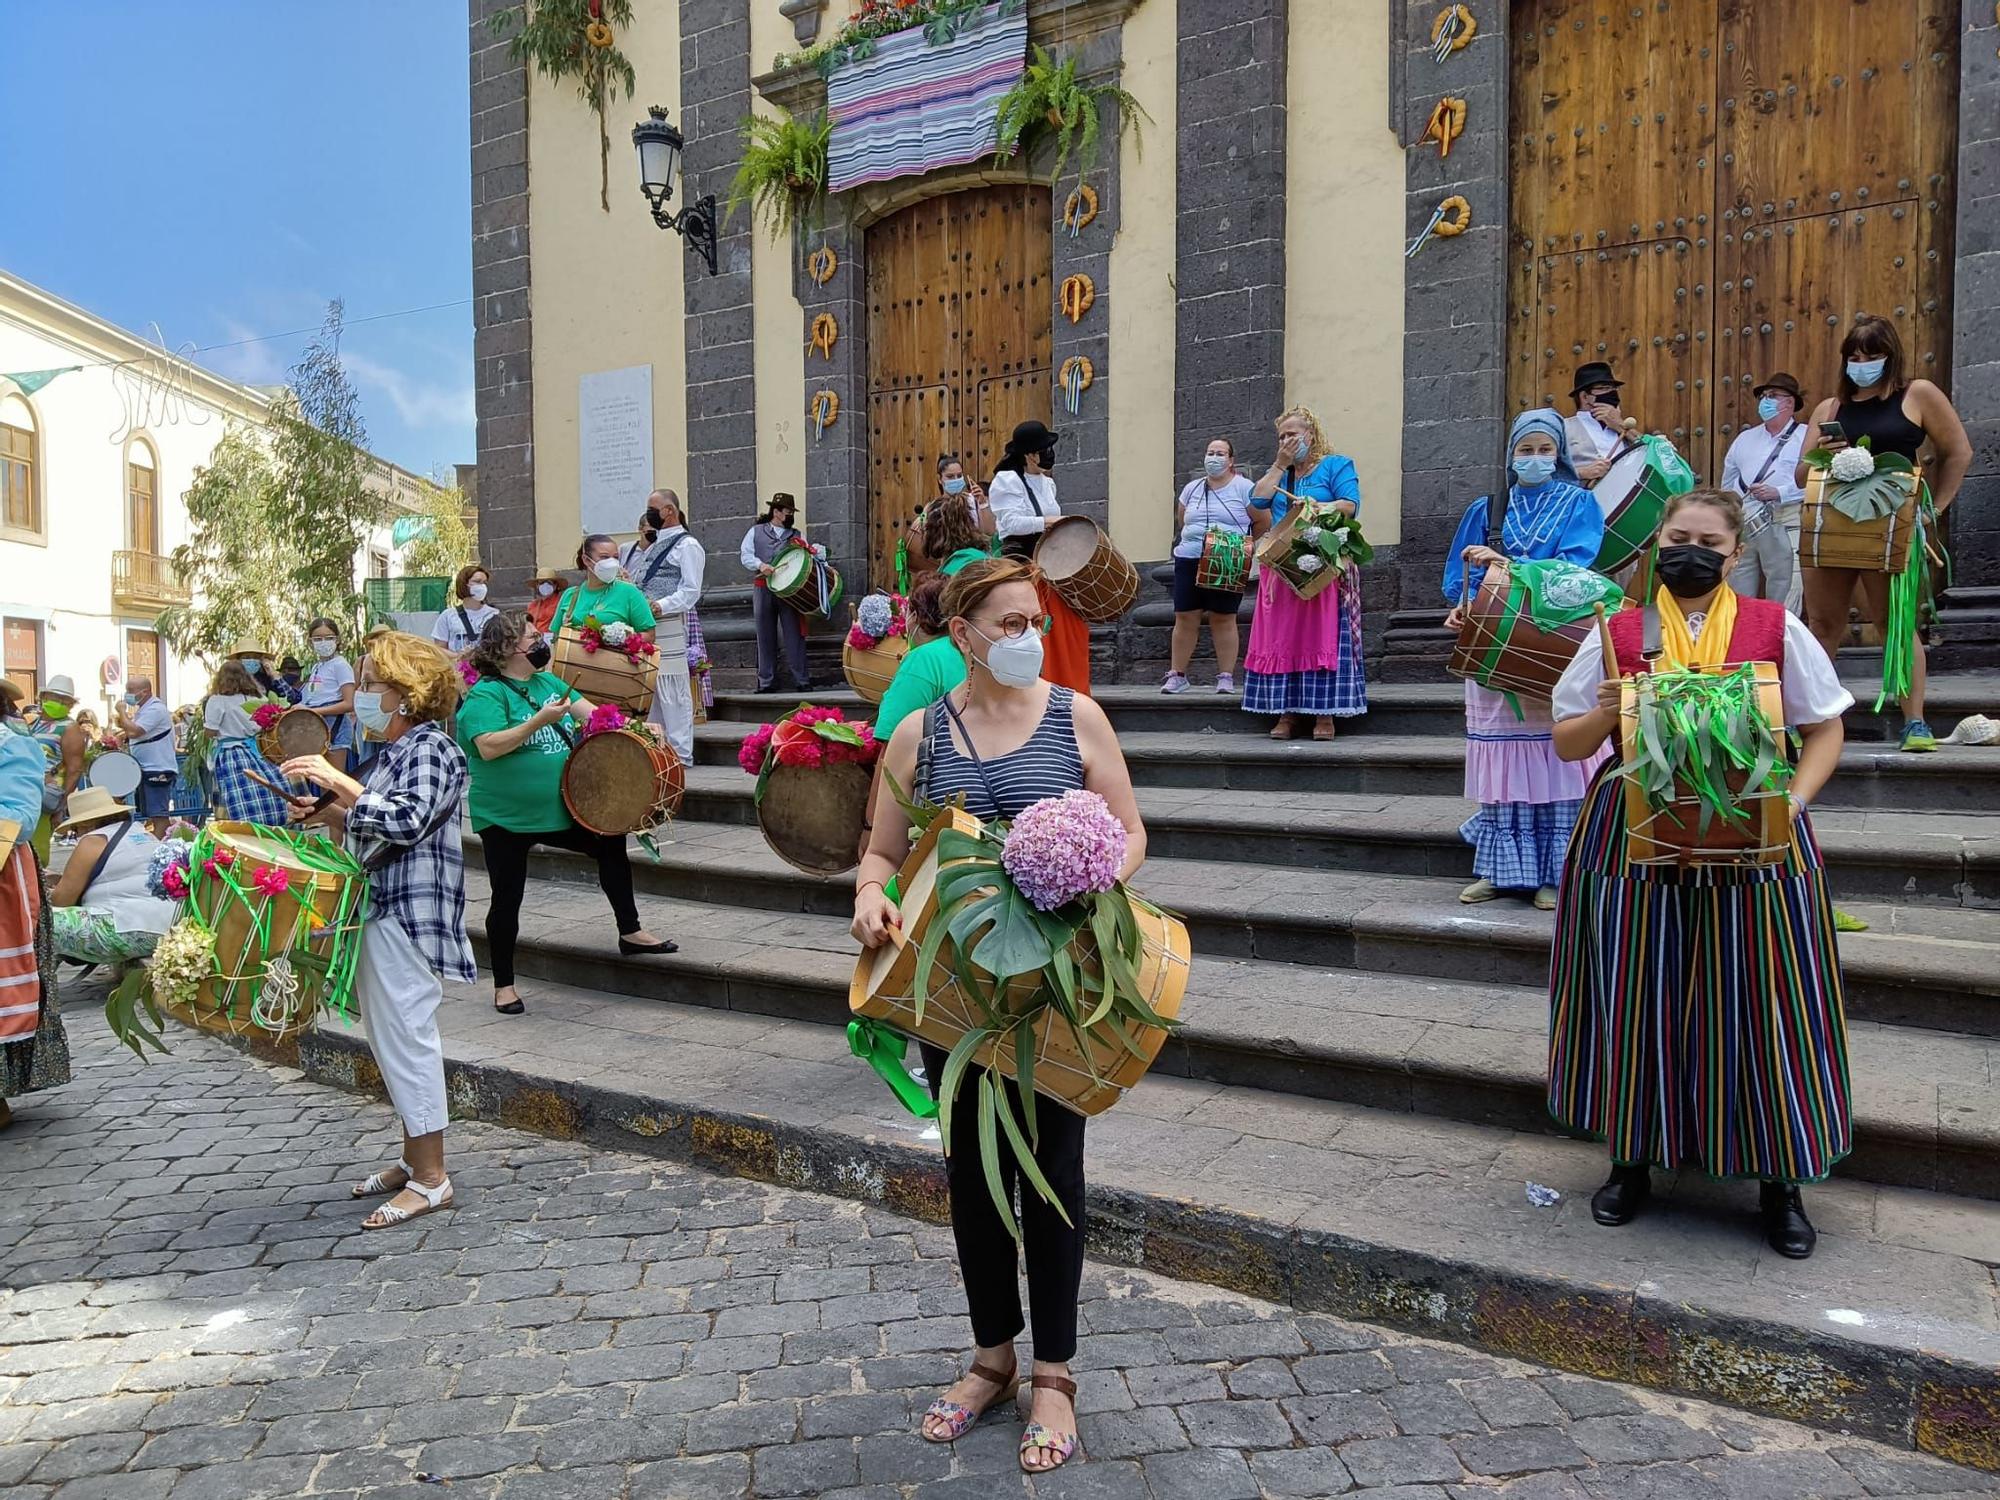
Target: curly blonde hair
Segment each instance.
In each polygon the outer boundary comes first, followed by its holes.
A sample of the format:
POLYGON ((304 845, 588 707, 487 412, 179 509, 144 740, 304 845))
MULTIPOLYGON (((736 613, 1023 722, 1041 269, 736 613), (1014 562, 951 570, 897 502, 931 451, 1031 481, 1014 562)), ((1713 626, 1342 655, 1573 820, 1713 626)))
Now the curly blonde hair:
POLYGON ((1309 471, 1327 457, 1332 451, 1319 418, 1309 407, 1298 403, 1285 411, 1274 421, 1274 430, 1281 430, 1288 421, 1299 420, 1310 430, 1311 440, 1306 453, 1298 460, 1298 468, 1309 471))
POLYGON ((439 721, 451 715, 459 705, 462 682, 453 658, 433 642, 399 631, 391 631, 371 641, 366 661, 375 678, 397 689, 402 699, 401 712, 414 722, 439 721))

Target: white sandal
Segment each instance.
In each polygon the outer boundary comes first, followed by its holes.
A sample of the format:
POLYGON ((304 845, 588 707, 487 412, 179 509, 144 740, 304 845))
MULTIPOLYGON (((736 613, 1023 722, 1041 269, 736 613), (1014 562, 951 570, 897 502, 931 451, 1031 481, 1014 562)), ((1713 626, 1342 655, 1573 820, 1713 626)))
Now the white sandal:
POLYGON ((398 1169, 405 1173, 406 1183, 414 1180, 414 1172, 406 1161, 399 1161, 396 1167, 376 1173, 351 1188, 351 1199, 362 1199, 400 1191, 405 1184, 395 1184, 388 1181, 388 1173, 398 1169))
POLYGON ((362 1229, 381 1229, 395 1226, 453 1204, 453 1193, 448 1175, 435 1187, 427 1187, 412 1177, 403 1190, 414 1192, 425 1201, 425 1206, 411 1210, 398 1209, 392 1202, 380 1205, 362 1224, 362 1229))

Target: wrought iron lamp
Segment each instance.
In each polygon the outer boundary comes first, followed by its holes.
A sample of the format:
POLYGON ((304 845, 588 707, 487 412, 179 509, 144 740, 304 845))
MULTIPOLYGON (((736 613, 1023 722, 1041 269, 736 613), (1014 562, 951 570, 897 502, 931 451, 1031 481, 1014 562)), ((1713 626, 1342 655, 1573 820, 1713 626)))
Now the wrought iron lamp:
POLYGON ((712 194, 683 207, 677 214, 668 212, 685 142, 682 133, 668 119, 664 106, 650 106, 648 119, 634 126, 631 137, 637 149, 642 190, 649 203, 654 221, 661 229, 671 229, 683 236, 689 248, 703 256, 711 275, 717 273, 717 232, 716 201, 712 194))

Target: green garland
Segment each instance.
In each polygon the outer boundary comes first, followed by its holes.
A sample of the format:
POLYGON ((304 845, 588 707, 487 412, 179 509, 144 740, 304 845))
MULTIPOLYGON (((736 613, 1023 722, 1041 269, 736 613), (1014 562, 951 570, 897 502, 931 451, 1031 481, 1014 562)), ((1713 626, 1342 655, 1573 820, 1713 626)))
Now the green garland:
POLYGON ((1938 586, 1937 571, 1943 574, 1944 588, 1951 585, 1952 565, 1948 551, 1932 539, 1938 528, 1938 518, 1929 484, 1920 479, 1915 532, 1904 571, 1891 576, 1889 591, 1889 618, 1884 628, 1882 682, 1873 709, 1878 715, 1889 701, 1900 701, 1912 692, 1915 660, 1922 627, 1935 621, 1938 586), (1934 545, 1940 562, 1936 573, 1932 569, 1931 558, 1934 545))
POLYGON ((1787 789, 1793 772, 1783 752, 1782 727, 1772 725, 1758 703, 1756 669, 1748 663, 1729 672, 1671 669, 1636 678, 1635 758, 1616 772, 1636 781, 1648 805, 1659 812, 1669 807, 1686 788, 1700 805, 1699 834, 1705 836, 1717 816, 1728 826, 1747 830, 1751 819, 1743 803, 1758 795, 1787 789))

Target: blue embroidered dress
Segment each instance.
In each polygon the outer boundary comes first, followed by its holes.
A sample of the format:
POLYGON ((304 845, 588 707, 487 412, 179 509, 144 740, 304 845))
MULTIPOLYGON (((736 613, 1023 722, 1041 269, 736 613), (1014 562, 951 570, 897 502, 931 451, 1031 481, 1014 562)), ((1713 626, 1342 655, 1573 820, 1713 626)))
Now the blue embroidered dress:
MULTIPOLYGON (((1566 847, 1590 781, 1604 752, 1584 762, 1564 762, 1554 753, 1550 702, 1521 696, 1519 718, 1505 697, 1468 681, 1464 684, 1467 724, 1465 796, 1481 806, 1461 827, 1461 834, 1474 849, 1473 872, 1500 889, 1532 890, 1559 884, 1566 847)), ((1602 541, 1603 517, 1594 495, 1577 483, 1559 446, 1557 476, 1535 487, 1511 486, 1500 549, 1519 561, 1557 559, 1589 567, 1602 541)), ((1469 506, 1453 539, 1443 574, 1443 596, 1455 607, 1467 598, 1463 550, 1487 542, 1489 498, 1482 496, 1469 506)), ((1470 590, 1476 594, 1485 569, 1471 569, 1470 590)), ((1515 441, 1520 437, 1528 412, 1516 424, 1515 441)), ((1547 430, 1546 424, 1536 423, 1526 430, 1547 430)))
MULTIPOLYGON (((1243 710, 1255 714, 1348 717, 1367 712, 1362 650, 1361 603, 1358 573, 1344 571, 1338 584, 1305 601, 1270 568, 1260 572, 1255 612, 1244 660, 1243 710)), ((1324 503, 1347 500, 1360 510, 1358 474, 1350 458, 1331 453, 1305 474, 1291 469, 1281 488, 1298 497, 1324 503)), ((1252 509, 1270 509, 1273 526, 1283 521, 1292 501, 1281 492, 1266 499, 1251 499, 1252 509)))

